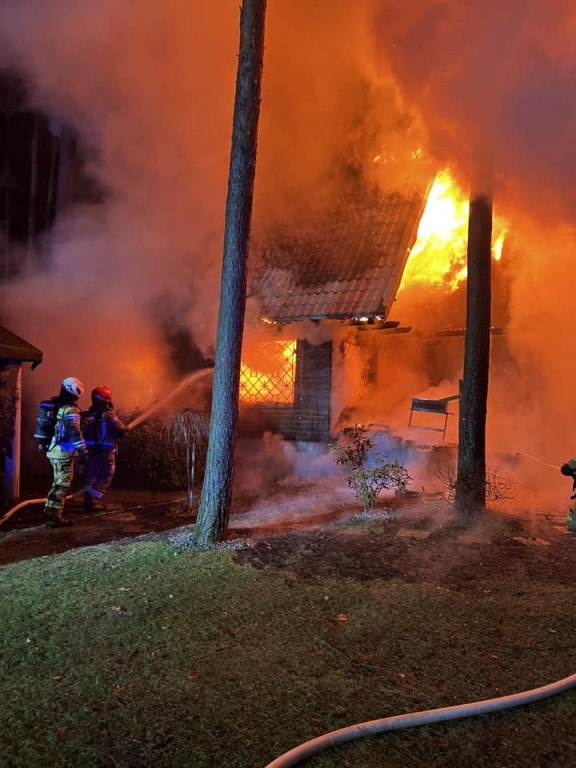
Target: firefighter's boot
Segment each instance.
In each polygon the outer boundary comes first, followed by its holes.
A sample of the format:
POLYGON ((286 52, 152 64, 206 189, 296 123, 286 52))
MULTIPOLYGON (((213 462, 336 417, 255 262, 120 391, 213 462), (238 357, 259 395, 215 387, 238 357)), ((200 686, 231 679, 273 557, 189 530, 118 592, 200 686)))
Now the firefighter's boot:
POLYGON ((570 509, 568 514, 566 523, 567 525, 567 529, 571 532, 576 533, 576 505, 570 509))
POLYGON ((47 517, 46 525, 51 528, 60 527, 69 527, 74 525, 73 521, 60 515, 53 515, 47 517))
POLYGON ((107 510, 107 505, 97 500, 97 499, 92 493, 86 492, 84 495, 84 512, 90 513, 107 510))

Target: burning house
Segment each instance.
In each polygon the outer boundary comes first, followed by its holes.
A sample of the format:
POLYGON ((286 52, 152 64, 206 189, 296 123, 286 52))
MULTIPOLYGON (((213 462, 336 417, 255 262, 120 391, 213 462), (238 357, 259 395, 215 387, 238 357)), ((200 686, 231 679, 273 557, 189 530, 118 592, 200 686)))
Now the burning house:
MULTIPOLYGON (((570 348, 572 289, 568 280, 574 250, 569 89, 564 86, 571 48, 567 9, 491 8, 492 23, 483 4, 448 3, 431 9, 417 3, 391 9, 379 4, 276 3, 269 13, 255 196, 249 311, 266 321, 245 333, 241 385, 241 428, 245 435, 271 431, 292 440, 320 442, 351 422, 381 423, 418 439, 427 434, 408 430, 411 400, 454 396, 462 373, 463 289, 466 225, 442 246, 442 255, 464 257, 447 264, 418 243, 430 202, 425 188, 405 191, 412 167, 450 168, 464 190, 471 146, 479 135, 497 150, 495 204, 512 230, 501 265, 493 269, 493 296, 505 283, 510 313, 492 320, 508 332, 493 345, 493 356, 508 343, 515 360, 491 367, 488 441, 498 449, 513 446, 554 461, 573 451, 570 348), (361 180, 374 194, 353 195, 340 178, 361 180), (525 412, 545 415, 546 431, 523 418, 525 412), (505 68, 493 52, 507 50, 505 68), (261 232, 265 218, 272 231, 261 232), (301 215, 304 204, 315 212, 301 215)), ((20 151, 3 157, 3 232, 0 238, 0 273, 11 281, 4 289, 2 321, 39 345, 46 361, 25 390, 33 401, 49 392, 71 363, 83 380, 110 382, 121 406, 134 407, 154 401, 192 369, 174 365, 165 327, 185 330, 205 359, 213 357, 222 248, 222 202, 225 197, 234 78, 237 62, 237 14, 207 13, 201 3, 175 3, 168 14, 155 3, 143 4, 137 25, 121 5, 108 2, 95 29, 91 4, 74 4, 75 23, 35 2, 5 6, 2 67, 25 74, 31 86, 25 103, 1 103, 4 141, 20 151), (82 166, 94 183, 91 191, 77 181, 82 166), (76 144, 59 125, 75 125, 76 144), (103 276, 110 276, 110 292, 102 298, 103 276), (22 201, 37 202, 29 218, 22 201), (23 279, 14 280, 20 258, 23 279), (83 165, 80 149, 92 151, 83 165), (98 205, 63 205, 78 200, 98 205), (73 324, 66 308, 74 306, 73 324)), ((450 415, 446 440, 455 421, 450 415)), ((178 362, 193 363, 185 353, 178 362)))
MULTIPOLYGON (((360 204, 342 208, 338 214, 312 215, 304 227, 307 237, 277 230, 257 251, 251 291, 268 332, 267 341, 245 345, 241 377, 241 431, 246 435, 274 432, 289 440, 322 443, 345 427, 358 422, 376 424, 428 442, 456 438, 458 382, 462 374, 465 304, 467 200, 448 173, 443 171, 431 182, 396 193, 364 195, 360 204), (426 296, 426 306, 414 312, 415 297, 403 298, 411 289, 426 296), (432 308, 429 296, 436 296, 438 307, 432 308)), ((499 264, 506 231, 505 222, 495 219, 493 251, 494 263, 499 264)), ((495 321, 505 321, 499 274, 494 270, 498 296, 495 302, 495 321)), ((501 339, 492 348, 495 357, 501 364, 507 353, 501 339)))
POLYGON ((417 230, 426 199, 426 189, 412 191, 383 195, 375 194, 359 209, 345 211, 342 216, 316 218, 308 227, 309 237, 291 237, 289 233, 276 233, 274 240, 260 251, 252 289, 260 305, 264 322, 276 330, 280 340, 265 342, 252 365, 247 358, 242 366, 240 399, 243 432, 266 431, 278 432, 288 439, 307 442, 322 442, 328 439, 332 431, 346 424, 346 409, 351 403, 346 388, 351 386, 359 390, 368 385, 378 385, 378 337, 410 331, 388 319, 417 230), (265 370, 259 370, 258 357, 265 362, 265 370))

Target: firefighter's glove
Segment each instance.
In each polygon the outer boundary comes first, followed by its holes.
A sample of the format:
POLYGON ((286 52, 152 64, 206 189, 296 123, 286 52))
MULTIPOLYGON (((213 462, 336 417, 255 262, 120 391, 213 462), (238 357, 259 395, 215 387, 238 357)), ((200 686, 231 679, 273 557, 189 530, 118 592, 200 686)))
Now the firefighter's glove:
POLYGON ((560 472, 564 475, 570 477, 574 477, 574 471, 570 465, 571 464, 565 463, 560 467, 560 472))

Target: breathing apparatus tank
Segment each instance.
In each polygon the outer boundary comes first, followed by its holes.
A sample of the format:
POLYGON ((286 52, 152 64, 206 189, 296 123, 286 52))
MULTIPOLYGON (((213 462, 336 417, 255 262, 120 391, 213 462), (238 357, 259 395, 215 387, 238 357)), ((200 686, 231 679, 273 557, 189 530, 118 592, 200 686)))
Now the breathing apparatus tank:
POLYGON ((37 444, 40 451, 47 451, 54 436, 56 423, 56 397, 39 401, 35 428, 34 433, 34 439, 37 444))

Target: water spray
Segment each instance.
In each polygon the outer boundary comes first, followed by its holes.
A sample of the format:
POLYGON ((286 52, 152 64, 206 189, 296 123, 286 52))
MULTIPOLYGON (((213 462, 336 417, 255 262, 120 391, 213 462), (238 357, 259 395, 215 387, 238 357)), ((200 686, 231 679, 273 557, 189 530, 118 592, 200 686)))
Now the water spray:
POLYGON ((521 456, 532 460, 544 466, 557 470, 561 469, 559 466, 550 464, 535 456, 523 452, 515 449, 496 449, 491 453, 513 454, 516 456, 521 456))
MULTIPOLYGON (((184 379, 166 395, 126 425, 126 429, 131 430, 148 418, 159 409, 175 395, 187 385, 191 382, 201 379, 213 370, 213 366, 212 366, 195 371, 184 379)), ((0 519, 0 526, 5 522, 17 511, 31 504, 45 503, 47 498, 35 498, 20 502, 8 510, 0 519)), ((83 488, 73 494, 68 496, 67 495, 65 500, 71 499, 85 492, 83 488)))
POLYGON ((163 406, 167 402, 188 384, 194 381, 203 379, 209 373, 213 371, 213 366, 212 366, 195 371, 183 380, 173 389, 166 395, 126 425, 126 428, 130 430, 134 428, 149 417, 163 406))

